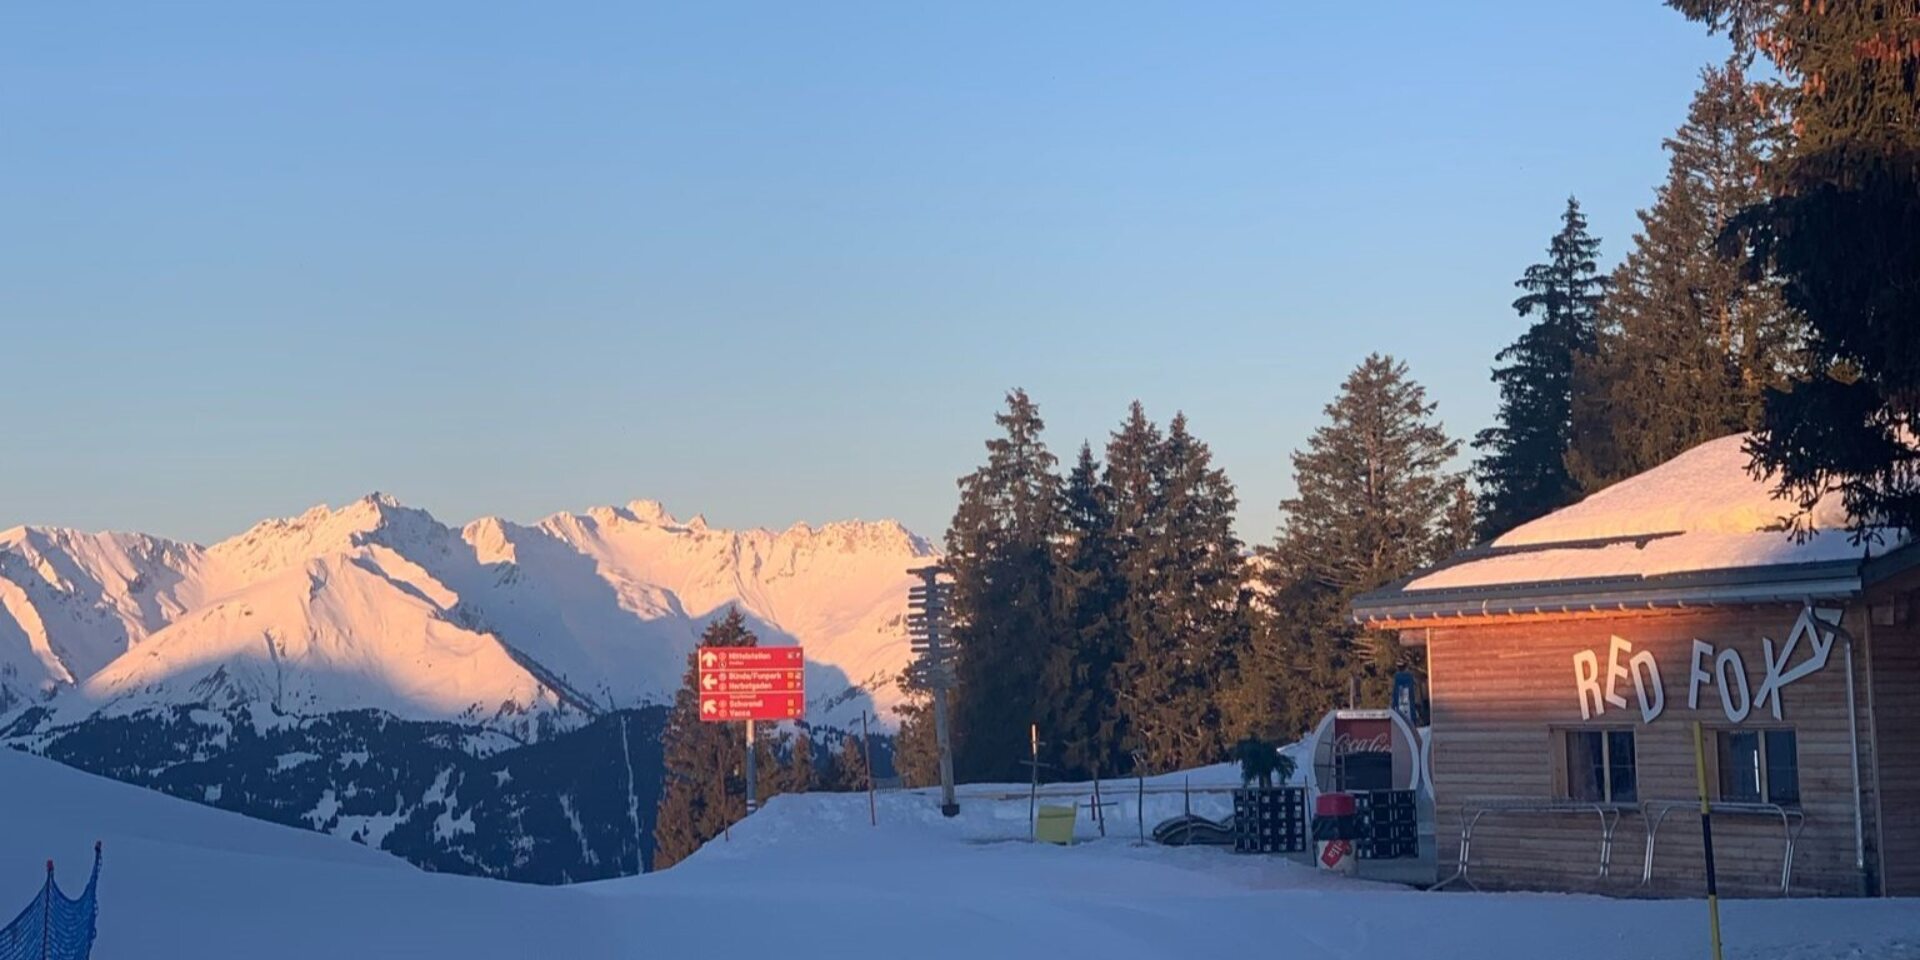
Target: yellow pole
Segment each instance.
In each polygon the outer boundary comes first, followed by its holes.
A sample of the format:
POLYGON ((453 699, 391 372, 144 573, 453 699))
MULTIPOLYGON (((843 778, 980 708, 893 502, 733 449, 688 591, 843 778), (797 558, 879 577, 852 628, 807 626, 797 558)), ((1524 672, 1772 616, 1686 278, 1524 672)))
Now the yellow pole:
POLYGON ((1696 720, 1692 726, 1693 744, 1703 837, 1712 960, 1722 960, 1721 930, 1717 898, 1717 885, 1711 831, 1710 804, 1701 724, 1696 720))

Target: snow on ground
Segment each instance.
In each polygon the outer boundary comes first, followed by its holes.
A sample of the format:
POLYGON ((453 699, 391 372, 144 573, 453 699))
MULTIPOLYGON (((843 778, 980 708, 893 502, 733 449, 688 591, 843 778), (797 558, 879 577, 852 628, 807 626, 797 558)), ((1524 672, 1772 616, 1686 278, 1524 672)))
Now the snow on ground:
MULTIPOLYGON (((46 856, 57 858, 70 891, 82 885, 93 839, 106 841, 98 956, 175 960, 270 956, 280 960, 350 956, 461 958, 712 956, 980 958, 1080 955, 1108 960, 1266 956, 1325 958, 1690 958, 1704 955, 1704 907, 1692 901, 1620 901, 1569 895, 1428 894, 1322 875, 1284 859, 1238 856, 1216 849, 1142 847, 1121 836, 1061 848, 1025 843, 1025 785, 962 788, 960 818, 942 819, 926 791, 881 794, 878 827, 869 826, 866 795, 783 796, 681 865, 659 874, 560 889, 418 872, 391 857, 329 837, 267 824, 86 775, 38 758, 0 750, 0 912, 33 897, 46 856)), ((1920 958, 1920 905, 1912 901, 1739 901, 1725 905, 1729 958, 1920 958)), ((1232 782, 1226 767, 1194 773, 1195 787, 1232 782)), ((1150 818, 1181 797, 1148 793, 1150 818)))

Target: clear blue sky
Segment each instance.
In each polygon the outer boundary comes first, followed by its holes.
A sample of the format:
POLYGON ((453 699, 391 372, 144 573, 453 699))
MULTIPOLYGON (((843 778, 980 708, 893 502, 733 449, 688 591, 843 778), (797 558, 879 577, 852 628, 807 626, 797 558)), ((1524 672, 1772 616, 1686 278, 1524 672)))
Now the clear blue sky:
POLYGON ((1007 388, 1023 384, 1039 401, 1059 453, 1105 434, 1137 397, 1161 420, 1183 408, 1241 489, 1243 535, 1269 540, 1290 481, 1289 451, 1304 442, 1343 375, 1370 350, 1406 358, 1456 436, 1484 427, 1493 409, 1490 356, 1518 332, 1511 281, 1543 252, 1566 195, 1578 194, 1615 260, 1665 168, 1659 142, 1682 117, 1699 68, 1723 56, 1721 43, 1653 0, 1443 3, 364 3, 6 3, 0 21, 0 528, 27 521, 218 539, 256 520, 382 489, 456 524, 489 512, 520 519, 646 496, 729 527, 889 516, 936 536, 1007 388))

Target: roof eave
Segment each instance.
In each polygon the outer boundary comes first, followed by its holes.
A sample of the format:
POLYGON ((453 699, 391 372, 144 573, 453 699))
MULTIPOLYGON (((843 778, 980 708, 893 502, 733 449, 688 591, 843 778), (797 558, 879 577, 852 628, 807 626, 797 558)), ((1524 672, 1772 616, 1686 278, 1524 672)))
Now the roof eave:
POLYGON ((1377 591, 1355 599, 1352 611, 1355 621, 1375 626, 1425 625, 1468 617, 1590 613, 1740 604, 1795 603, 1810 599, 1839 599, 1857 596, 1866 584, 1860 561, 1839 561, 1641 577, 1614 577, 1580 581, 1545 581, 1484 587, 1377 591))

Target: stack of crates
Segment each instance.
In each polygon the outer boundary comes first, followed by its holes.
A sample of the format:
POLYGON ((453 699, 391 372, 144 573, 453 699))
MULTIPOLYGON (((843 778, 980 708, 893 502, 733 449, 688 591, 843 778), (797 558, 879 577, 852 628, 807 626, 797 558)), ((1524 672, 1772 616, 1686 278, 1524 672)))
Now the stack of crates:
POLYGON ((1360 822, 1361 837, 1356 843, 1356 856, 1362 860, 1381 860, 1418 857, 1418 809, 1414 792, 1409 790, 1356 792, 1356 812, 1360 822))
POLYGON ((1304 789, 1297 787, 1275 787, 1271 788, 1236 789, 1233 794, 1234 804, 1233 834, 1235 851, 1242 853, 1292 853, 1307 850, 1307 838, 1304 789))

